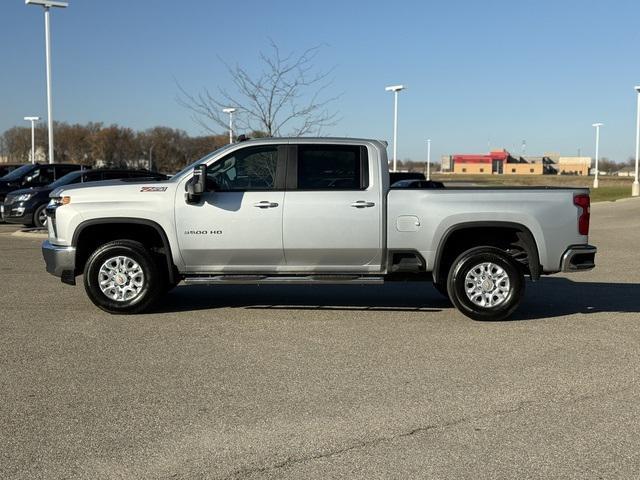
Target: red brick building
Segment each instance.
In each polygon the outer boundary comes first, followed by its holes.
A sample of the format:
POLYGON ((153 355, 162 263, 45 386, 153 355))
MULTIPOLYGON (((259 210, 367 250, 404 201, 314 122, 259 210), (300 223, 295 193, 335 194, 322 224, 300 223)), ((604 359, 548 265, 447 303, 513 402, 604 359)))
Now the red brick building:
POLYGON ((504 171, 504 164, 508 162, 512 158, 508 151, 504 150, 497 150, 485 155, 479 154, 457 154, 452 156, 454 173, 479 174, 493 174, 491 173, 502 174, 504 171))

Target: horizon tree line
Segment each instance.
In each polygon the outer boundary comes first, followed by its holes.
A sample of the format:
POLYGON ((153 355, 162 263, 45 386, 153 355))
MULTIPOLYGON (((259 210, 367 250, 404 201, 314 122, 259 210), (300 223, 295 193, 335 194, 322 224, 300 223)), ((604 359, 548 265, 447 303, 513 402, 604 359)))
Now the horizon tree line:
MULTIPOLYGON (((105 125, 101 122, 90 122, 86 124, 69 124, 65 122, 54 122, 54 154, 56 163, 76 163, 90 166, 147 168, 150 164, 152 170, 172 173, 228 143, 228 134, 216 135, 190 136, 184 130, 161 126, 138 131, 115 124, 105 125)), ((31 128, 27 126, 15 126, 0 134, 0 155, 9 163, 30 163, 31 139, 31 128)), ((41 152, 38 161, 47 161, 46 156, 48 141, 46 125, 41 124, 36 127, 36 153, 41 152)))

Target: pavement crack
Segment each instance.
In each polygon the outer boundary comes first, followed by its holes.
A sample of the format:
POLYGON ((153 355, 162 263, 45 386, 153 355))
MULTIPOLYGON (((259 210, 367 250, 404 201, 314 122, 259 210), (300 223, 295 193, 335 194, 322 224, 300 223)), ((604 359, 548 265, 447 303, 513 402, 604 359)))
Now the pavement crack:
MULTIPOLYGON (((504 408, 473 416, 463 417, 439 424, 429 425, 418 427, 392 435, 384 436, 365 441, 355 442, 347 446, 310 455, 297 457, 289 457, 274 464, 251 468, 246 467, 239 469, 227 476, 223 479, 241 479, 256 474, 264 473, 281 469, 311 461, 335 457, 353 451, 395 441, 401 439, 410 437, 438 429, 444 429, 488 418, 517 413, 541 403, 533 400, 524 400, 509 408, 504 408)), ((632 386, 627 386, 623 388, 605 391, 592 394, 587 394, 567 399, 557 403, 577 402, 613 394, 628 390, 632 386)))
POLYGON ((334 457, 352 451, 394 441, 400 439, 413 436, 433 430, 455 426, 489 416, 493 416, 503 414, 513 413, 523 409, 531 402, 521 402, 517 407, 508 410, 496 411, 475 417, 465 417, 440 424, 417 427, 410 430, 392 435, 379 437, 366 441, 360 441, 339 449, 330 450, 315 454, 301 457, 289 457, 284 460, 274 464, 261 467, 240 469, 225 478, 230 479, 240 479, 255 474, 265 473, 269 471, 277 470, 306 462, 334 457))
POLYGON ((240 479, 251 475, 258 474, 290 467, 290 466, 316 460, 325 459, 341 455, 348 452, 410 437, 437 429, 441 429, 459 425, 488 417, 514 413, 516 413, 536 403, 532 401, 524 401, 518 403, 515 407, 494 411, 481 415, 470 417, 464 417, 440 424, 417 427, 410 430, 392 435, 379 437, 368 441, 360 441, 338 449, 330 450, 311 455, 298 457, 289 457, 284 460, 274 464, 261 467, 251 468, 244 468, 237 470, 225 478, 230 479, 240 479))
POLYGON ((289 467, 293 465, 315 460, 324 459, 338 456, 351 451, 373 446, 399 438, 411 436, 420 433, 437 428, 436 424, 424 427, 419 427, 397 435, 380 437, 367 441, 360 441, 345 447, 302 457, 290 457, 275 464, 262 467, 252 468, 244 468, 234 472, 226 478, 229 479, 237 479, 246 477, 250 475, 257 474, 289 467))

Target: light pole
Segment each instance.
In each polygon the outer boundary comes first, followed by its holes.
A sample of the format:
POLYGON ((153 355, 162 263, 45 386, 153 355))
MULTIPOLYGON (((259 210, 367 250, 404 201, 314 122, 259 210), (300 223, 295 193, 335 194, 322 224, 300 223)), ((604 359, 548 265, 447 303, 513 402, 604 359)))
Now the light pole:
POLYGON ((34 164, 35 162, 35 123, 40 120, 40 117, 36 116, 27 116, 23 119, 31 122, 31 163, 34 164))
POLYGON ((640 86, 636 86, 635 89, 637 93, 637 111, 636 134, 636 141, 635 164, 635 178, 632 187, 632 196, 636 197, 640 195, 640 187, 638 175, 639 166, 640 146, 640 86))
POLYGON ((427 175, 426 180, 428 181, 432 180, 430 178, 430 173, 431 153, 431 139, 427 139, 427 175))
POLYGON ((48 143, 49 163, 54 163, 54 148, 52 108, 51 77, 51 50, 50 27, 50 10, 52 7, 65 8, 68 6, 68 2, 63 1, 45 0, 25 0, 25 4, 30 5, 38 5, 44 7, 45 25, 45 40, 46 62, 47 99, 48 131, 48 143))
POLYGON ((599 187, 599 182, 598 178, 599 172, 599 147, 600 131, 600 127, 603 126, 603 123, 595 123, 591 125, 596 128, 596 136, 595 159, 595 175, 593 185, 594 190, 599 187))
POLYGON ((151 173, 152 170, 153 160, 153 150, 155 146, 155 144, 153 144, 150 146, 149 153, 148 165, 148 169, 151 173))
POLYGON ((385 87, 385 90, 394 92, 394 122, 393 145, 393 172, 397 172, 397 133, 398 111, 398 93, 405 88, 403 85, 394 85, 392 86, 385 87))
POLYGON ((238 109, 234 108, 229 107, 231 108, 225 108, 224 107, 223 112, 229 114, 229 143, 232 144, 233 142, 233 113, 238 109))

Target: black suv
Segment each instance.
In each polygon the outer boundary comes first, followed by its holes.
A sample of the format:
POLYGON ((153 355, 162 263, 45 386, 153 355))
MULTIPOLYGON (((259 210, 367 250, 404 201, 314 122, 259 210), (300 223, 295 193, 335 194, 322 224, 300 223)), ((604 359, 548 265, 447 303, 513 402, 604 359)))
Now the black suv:
POLYGON ((4 200, 7 193, 21 188, 38 187, 47 185, 69 173, 83 168, 80 164, 62 164, 64 163, 45 164, 33 163, 35 164, 27 164, 23 165, 0 178, 0 204, 4 200))
POLYGON ((148 178, 154 180, 163 180, 167 178, 165 175, 144 170, 110 169, 97 169, 93 170, 84 170, 71 172, 56 181, 45 186, 18 190, 10 192, 5 198, 3 208, 3 220, 9 223, 16 223, 31 226, 42 227, 46 225, 46 207, 49 201, 49 195, 55 188, 76 183, 133 178, 148 178))
POLYGON ((12 171, 26 164, 21 163, 19 164, 12 163, 0 163, 0 177, 2 177, 6 175, 12 171))

